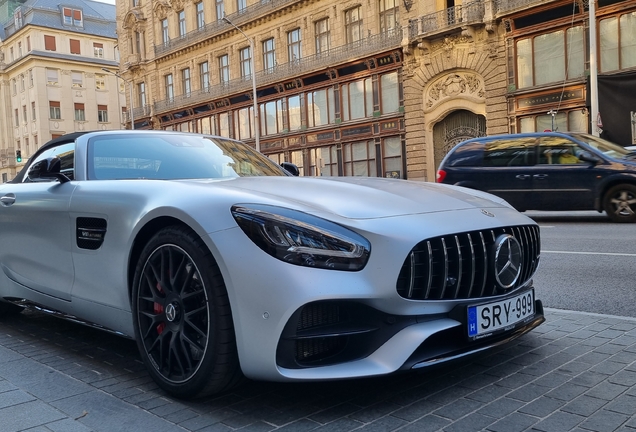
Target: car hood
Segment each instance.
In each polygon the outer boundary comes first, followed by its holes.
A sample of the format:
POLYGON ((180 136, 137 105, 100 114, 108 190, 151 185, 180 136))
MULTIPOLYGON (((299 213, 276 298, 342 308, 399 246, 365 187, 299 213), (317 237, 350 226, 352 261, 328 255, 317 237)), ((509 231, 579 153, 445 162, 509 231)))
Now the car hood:
POLYGON ((262 202, 265 198, 271 204, 288 205, 293 204, 296 208, 310 211, 333 214, 346 218, 364 219, 413 214, 441 212, 480 208, 495 208, 510 207, 504 200, 480 191, 443 184, 379 178, 357 177, 242 177, 221 183, 223 188, 239 189, 254 195, 254 202, 262 202))

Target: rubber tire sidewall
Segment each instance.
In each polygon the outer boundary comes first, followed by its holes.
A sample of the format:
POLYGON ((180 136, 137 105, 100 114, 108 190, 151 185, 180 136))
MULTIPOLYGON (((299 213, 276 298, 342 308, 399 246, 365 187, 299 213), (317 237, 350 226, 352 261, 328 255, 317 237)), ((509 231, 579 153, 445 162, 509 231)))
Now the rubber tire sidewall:
POLYGON ((137 263, 133 280, 132 311, 136 341, 140 354, 149 373, 158 385, 164 390, 174 396, 185 399, 216 393, 232 387, 236 381, 236 376, 240 371, 237 358, 233 324, 226 290, 218 267, 202 241, 192 232, 182 227, 169 227, 163 229, 153 236, 144 248, 137 263), (210 319, 206 352, 196 373, 183 383, 174 383, 166 380, 156 369, 146 353, 140 333, 137 314, 137 299, 141 274, 148 258, 157 248, 168 244, 172 244, 181 248, 188 254, 197 267, 205 288, 208 299, 210 319))
POLYGON ((636 197, 636 186, 629 184, 620 184, 610 188, 606 193, 603 199, 603 208, 608 216, 613 222, 622 223, 632 223, 636 222, 636 213, 630 217, 623 217, 616 215, 614 211, 613 206, 610 202, 611 198, 615 195, 622 190, 627 190, 636 197))

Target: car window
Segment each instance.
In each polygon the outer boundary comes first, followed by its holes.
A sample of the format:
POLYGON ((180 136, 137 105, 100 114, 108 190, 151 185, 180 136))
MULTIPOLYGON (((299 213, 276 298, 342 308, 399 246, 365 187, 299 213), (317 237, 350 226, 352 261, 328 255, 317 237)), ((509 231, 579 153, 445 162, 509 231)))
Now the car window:
POLYGON ((606 155, 607 156, 615 158, 626 158, 630 157, 630 150, 606 140, 592 135, 576 133, 570 133, 573 137, 585 143, 606 155))
POLYGON ((579 157, 584 150, 576 143, 564 137, 552 136, 547 136, 540 139, 538 164, 561 165, 578 164, 584 162, 579 159, 579 157))
MULTIPOLYGON (((71 180, 75 179, 74 172, 74 168, 75 142, 65 143, 45 150, 29 163, 29 168, 34 166, 38 162, 47 159, 58 158, 60 162, 59 168, 61 173, 67 176, 71 180)), ((47 181, 57 181, 53 178, 45 179, 38 178, 37 180, 32 180, 29 176, 27 171, 27 175, 24 177, 23 182, 31 182, 36 181, 40 182, 47 181)))
POLYGON ((530 166, 535 164, 535 150, 536 138, 529 137, 517 138, 494 139, 485 143, 483 166, 488 167, 515 166, 530 166))
POLYGON ((249 176, 279 176, 286 175, 282 168, 244 144, 231 140, 213 137, 165 133, 159 134, 138 135, 133 138, 128 135, 109 135, 90 138, 88 150, 88 169, 89 179, 101 180, 122 179, 159 179, 163 180, 176 179, 227 178, 249 176))
POLYGON ((458 146, 450 156, 446 162, 447 166, 458 167, 458 166, 471 167, 481 167, 483 163, 483 146, 481 142, 469 142, 462 145, 458 146))

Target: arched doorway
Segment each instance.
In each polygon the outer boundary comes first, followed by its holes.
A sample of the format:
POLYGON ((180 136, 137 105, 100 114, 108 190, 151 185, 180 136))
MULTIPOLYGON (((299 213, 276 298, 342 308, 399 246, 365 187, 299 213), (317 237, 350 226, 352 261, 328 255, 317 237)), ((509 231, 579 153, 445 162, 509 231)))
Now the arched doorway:
POLYGON ((458 143, 471 138, 478 137, 486 135, 486 120, 484 116, 476 114, 466 110, 457 110, 452 112, 439 122, 433 128, 434 154, 435 167, 438 167, 445 155, 458 143))

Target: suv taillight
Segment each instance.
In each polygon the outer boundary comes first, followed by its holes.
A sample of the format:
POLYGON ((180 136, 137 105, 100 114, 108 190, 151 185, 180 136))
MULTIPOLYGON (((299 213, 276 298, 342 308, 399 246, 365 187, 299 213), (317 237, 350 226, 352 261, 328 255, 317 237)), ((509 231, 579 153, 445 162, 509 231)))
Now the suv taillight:
POLYGON ((446 176, 446 172, 443 170, 441 169, 437 171, 437 174, 436 179, 437 183, 442 183, 446 176))

